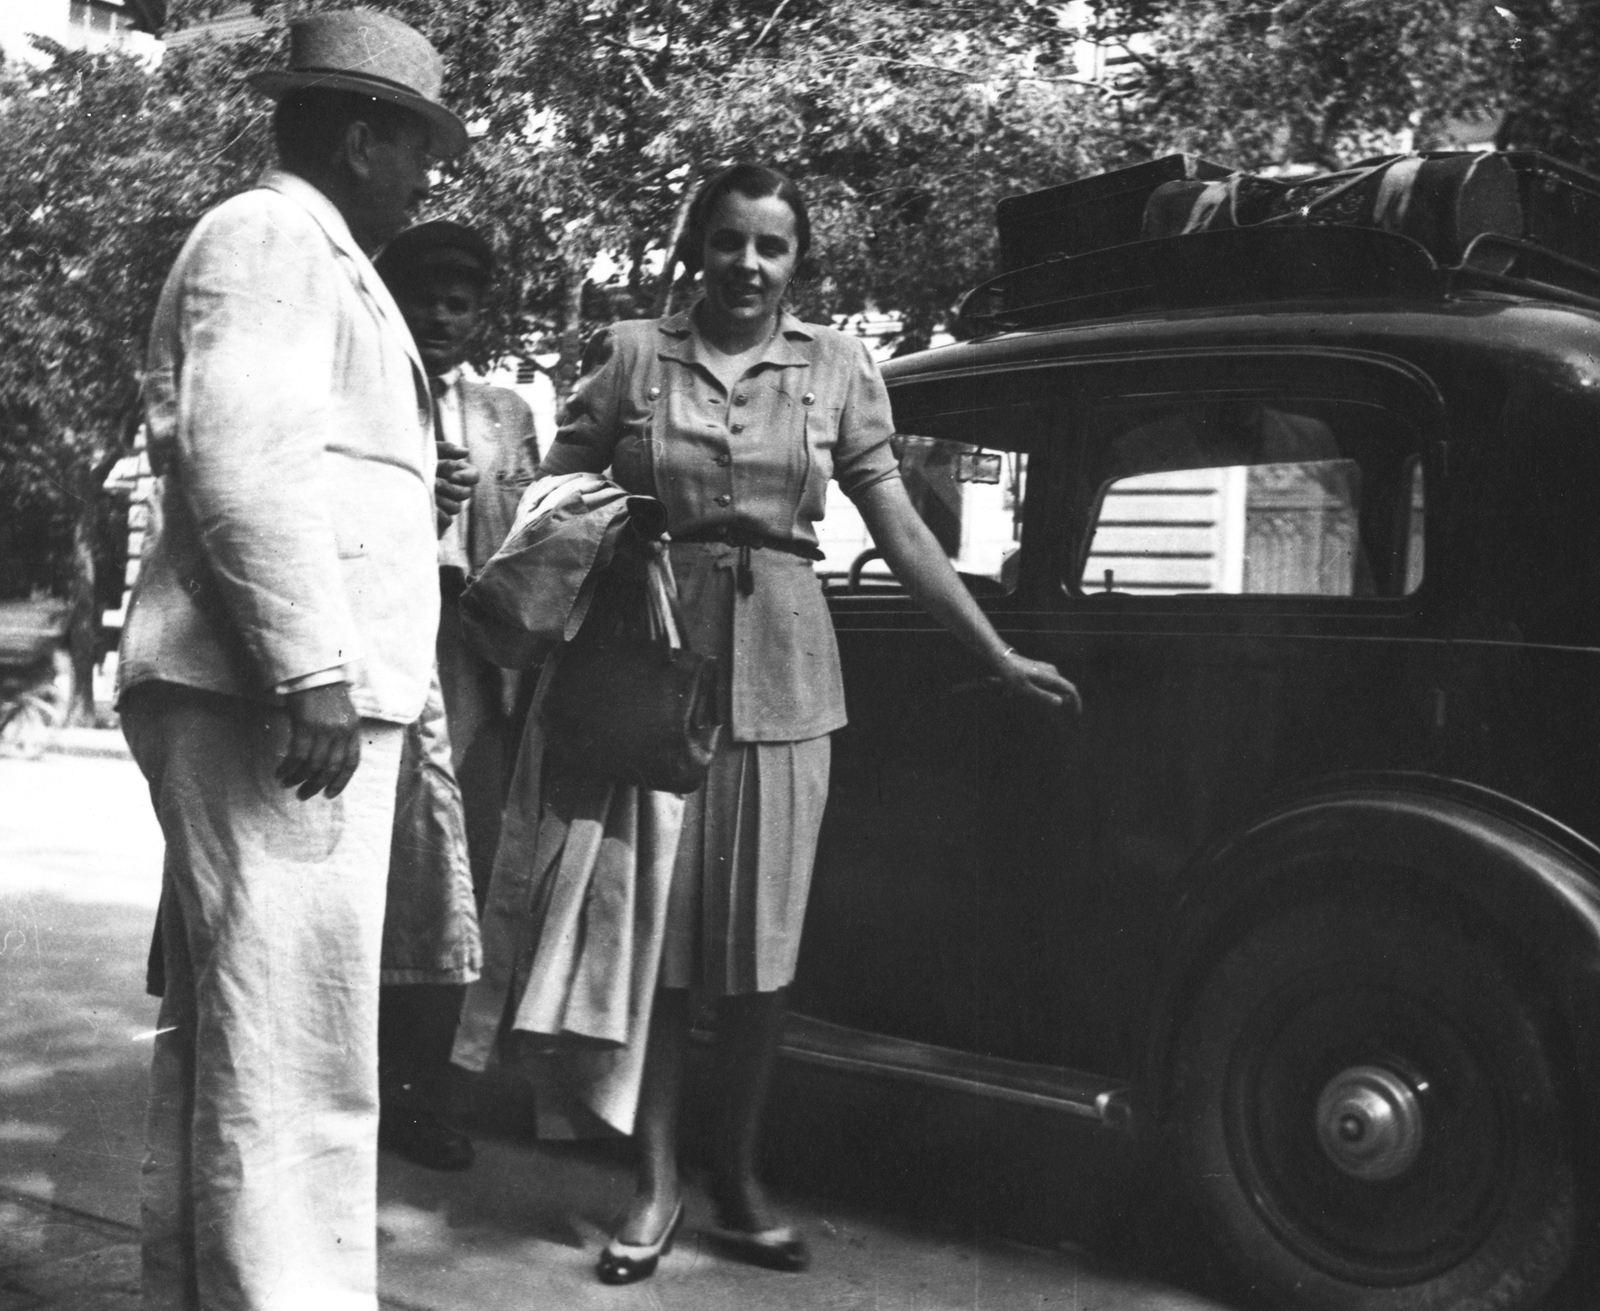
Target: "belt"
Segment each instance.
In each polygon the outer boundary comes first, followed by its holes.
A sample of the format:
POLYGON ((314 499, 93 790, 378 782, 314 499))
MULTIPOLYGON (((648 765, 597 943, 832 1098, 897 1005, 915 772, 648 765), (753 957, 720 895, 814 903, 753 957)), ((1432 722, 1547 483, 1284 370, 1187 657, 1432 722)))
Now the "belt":
POLYGON ((750 563, 750 550, 755 549, 769 549, 814 561, 824 559, 824 554, 816 545, 768 536, 758 531, 733 526, 723 525, 699 529, 691 532, 671 535, 675 543, 722 543, 739 548, 735 579, 738 591, 743 595, 751 595, 754 590, 754 578, 750 563))

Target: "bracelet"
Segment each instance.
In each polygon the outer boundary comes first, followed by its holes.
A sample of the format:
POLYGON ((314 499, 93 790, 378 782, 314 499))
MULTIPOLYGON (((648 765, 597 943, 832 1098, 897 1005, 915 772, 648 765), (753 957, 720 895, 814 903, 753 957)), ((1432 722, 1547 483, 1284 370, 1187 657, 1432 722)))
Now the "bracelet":
POLYGON ((1002 660, 1006 659, 1012 656, 1016 656, 1020 655, 1016 648, 1008 645, 1002 653, 1002 660))

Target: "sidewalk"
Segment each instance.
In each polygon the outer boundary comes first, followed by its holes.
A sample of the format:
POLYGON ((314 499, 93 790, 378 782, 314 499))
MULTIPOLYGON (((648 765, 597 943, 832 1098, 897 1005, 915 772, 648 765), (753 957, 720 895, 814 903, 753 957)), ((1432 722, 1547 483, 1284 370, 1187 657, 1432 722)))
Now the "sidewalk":
MULTIPOLYGON (((478 1146, 478 1164, 460 1175, 434 1174, 387 1155, 379 1163, 380 1294, 389 1311, 540 1311, 544 1308, 662 1308, 666 1311, 772 1311, 821 1305, 843 1311, 1018 1311, 1045 1306, 1181 1311, 1220 1305, 1062 1242, 1065 1234, 1144 1267, 1137 1240, 1109 1240, 1135 1216, 1115 1136, 836 1076, 784 1065, 777 1079, 768 1131, 775 1196, 811 1239, 815 1263, 804 1276, 772 1273, 729 1261, 702 1238, 710 1216, 702 1191, 692 1188, 680 1241, 652 1281, 611 1289, 594 1279, 593 1263, 632 1190, 625 1144, 546 1145, 531 1139, 527 1093, 507 1077, 470 1083, 466 1119, 478 1146)), ((102 735, 70 739, 38 761, 0 760, 0 1101, 0 1311, 135 1311, 138 1305, 137 1192, 146 1070, 157 1006, 143 992, 143 964, 159 886, 161 843, 138 770, 102 735)), ((707 1104, 702 1072, 690 1081, 690 1112, 707 1104)), ((699 1159, 702 1140, 691 1113, 689 1156, 699 1159)))
POLYGON ((47 754, 118 759, 132 759, 121 730, 83 727, 67 727, 54 730, 52 739, 46 749, 47 754))

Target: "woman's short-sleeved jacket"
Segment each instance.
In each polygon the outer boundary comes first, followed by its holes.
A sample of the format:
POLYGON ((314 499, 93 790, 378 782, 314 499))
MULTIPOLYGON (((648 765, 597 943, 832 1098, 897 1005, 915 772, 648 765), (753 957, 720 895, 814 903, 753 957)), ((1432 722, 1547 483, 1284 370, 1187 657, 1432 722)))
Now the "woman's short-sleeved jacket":
MULTIPOLYGON (((581 378, 541 473, 604 472, 630 492, 656 496, 667 510, 670 533, 682 535, 723 527, 813 547, 830 477, 852 498, 899 473, 889 442, 894 425, 882 377, 861 339, 784 315, 769 345, 730 390, 709 369, 690 311, 661 320, 620 322, 590 340, 581 378)), ((734 599, 730 727, 735 741, 799 740, 829 732, 845 723, 844 697, 832 627, 818 581, 807 561, 779 551, 751 551, 756 589, 734 599)), ((731 568, 734 547, 704 547, 714 564, 731 568)))

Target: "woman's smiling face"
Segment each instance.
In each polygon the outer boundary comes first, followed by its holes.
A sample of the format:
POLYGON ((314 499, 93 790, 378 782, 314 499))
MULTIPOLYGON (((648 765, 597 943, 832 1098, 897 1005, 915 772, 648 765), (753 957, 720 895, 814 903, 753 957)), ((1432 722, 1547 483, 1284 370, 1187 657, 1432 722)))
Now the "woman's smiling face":
POLYGON ((753 200, 734 190, 720 197, 708 220, 702 259, 702 278, 705 294, 702 313, 710 315, 710 326, 741 335, 775 324, 781 299, 798 263, 796 217, 786 202, 774 195, 753 200))

